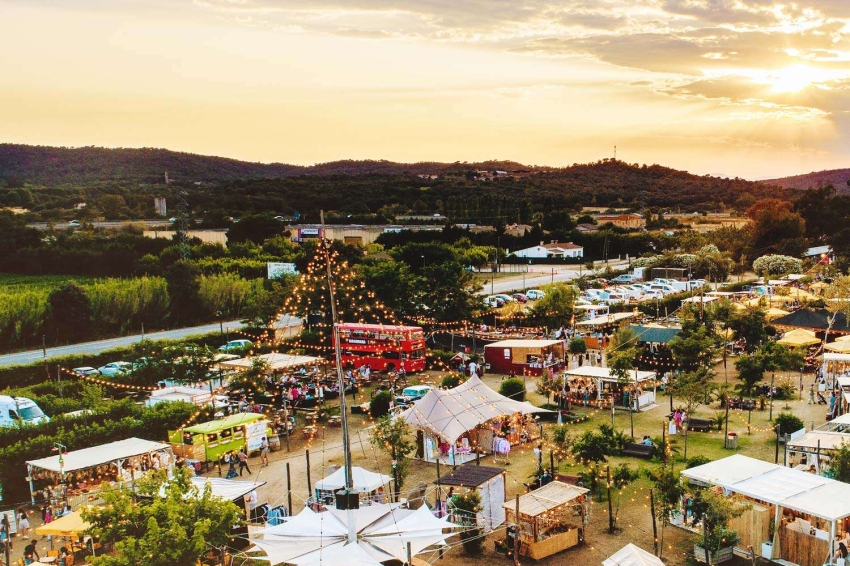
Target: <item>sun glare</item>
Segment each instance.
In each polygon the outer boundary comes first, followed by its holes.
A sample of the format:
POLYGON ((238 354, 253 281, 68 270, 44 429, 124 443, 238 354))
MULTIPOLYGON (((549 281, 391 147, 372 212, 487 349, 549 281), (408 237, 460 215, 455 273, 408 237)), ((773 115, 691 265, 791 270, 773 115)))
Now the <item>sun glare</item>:
POLYGON ((805 65, 801 64, 787 67, 767 73, 765 77, 765 82, 771 86, 771 91, 778 93, 790 93, 797 92, 809 86, 814 83, 822 81, 826 79, 826 73, 822 70, 805 65))

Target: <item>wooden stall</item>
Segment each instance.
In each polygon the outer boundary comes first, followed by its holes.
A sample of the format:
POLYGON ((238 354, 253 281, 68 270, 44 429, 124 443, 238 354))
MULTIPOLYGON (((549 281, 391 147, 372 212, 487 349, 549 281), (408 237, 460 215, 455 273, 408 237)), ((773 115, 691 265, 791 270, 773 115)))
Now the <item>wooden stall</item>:
POLYGON ((541 375, 544 370, 548 369, 554 372, 563 369, 566 345, 565 340, 505 340, 485 345, 485 361, 489 366, 491 372, 503 374, 514 373, 518 375, 541 375))
POLYGON ((535 560, 539 560, 576 546, 584 540, 584 530, 586 523, 586 499, 587 489, 557 481, 553 482, 519 497, 519 521, 516 515, 517 501, 503 503, 508 523, 519 524, 520 554, 535 560))

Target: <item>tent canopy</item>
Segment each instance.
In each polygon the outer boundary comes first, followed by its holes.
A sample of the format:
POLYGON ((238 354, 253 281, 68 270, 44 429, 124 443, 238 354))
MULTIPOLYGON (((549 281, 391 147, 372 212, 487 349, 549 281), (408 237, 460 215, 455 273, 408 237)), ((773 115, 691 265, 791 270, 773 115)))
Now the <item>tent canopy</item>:
POLYGON ((615 324, 627 319, 634 318, 637 313, 623 312, 605 315, 603 315, 590 320, 581 321, 576 323, 576 326, 602 326, 615 324))
POLYGON ((777 343, 793 347, 801 347, 818 344, 821 342, 812 331, 801 329, 795 329, 787 332, 777 343))
MULTIPOLYGON (((391 480, 390 476, 385 475, 369 471, 355 466, 352 470, 353 489, 357 492, 362 493, 369 493, 375 491, 382 486, 388 484, 391 480)), ((315 489, 323 491, 336 491, 343 488, 345 484, 345 467, 341 467, 330 475, 316 482, 315 489)))
MULTIPOLYGON (((571 377, 580 377, 596 379, 601 379, 602 381, 615 382, 619 381, 611 373, 610 368, 606 367, 590 366, 581 366, 566 371, 565 374, 571 377)), ((631 383, 637 382, 641 382, 655 378, 655 372, 645 371, 629 371, 628 378, 631 383)))
MULTIPOLYGON (((519 497, 519 514, 529 517, 537 517, 551 510, 566 504, 587 493, 588 489, 583 488, 557 481, 553 481, 543 486, 519 497)), ((516 503, 512 501, 502 504, 503 508, 512 510, 516 509, 516 503)))
POLYGON ((850 516, 850 485, 838 481, 740 455, 735 455, 682 471, 682 476, 709 485, 717 485, 727 491, 740 494, 772 504, 831 521, 839 520, 850 516))
POLYGON ((137 438, 131 438, 71 452, 61 456, 64 463, 60 464, 60 455, 53 456, 26 462, 31 466, 56 472, 66 472, 84 469, 162 450, 170 449, 170 445, 137 438))
POLYGON ((824 345, 824 349, 832 352, 843 353, 850 353, 850 340, 836 340, 835 342, 824 345))
POLYGON ((517 401, 501 395, 489 388, 476 375, 451 390, 433 389, 415 404, 398 416, 414 428, 426 430, 449 442, 453 442, 463 434, 479 425, 498 417, 507 416, 516 413, 528 414, 538 412, 551 412, 525 402, 517 401))
POLYGON ((90 529, 91 525, 82 519, 80 511, 76 511, 60 517, 48 523, 36 528, 36 534, 43 536, 75 536, 90 529))
POLYGON ((290 354, 274 353, 269 353, 258 356, 241 358, 229 361, 222 362, 219 364, 222 369, 227 369, 239 371, 244 371, 250 369, 253 365, 255 359, 261 359, 267 361, 272 372, 293 368, 315 365, 324 361, 320 358, 316 357, 290 354))
POLYGON ((197 476, 189 478, 201 494, 208 484, 211 489, 211 494, 216 497, 226 500, 234 501, 261 487, 268 482, 262 481, 250 481, 230 480, 217 477, 200 477, 197 476))
POLYGON ((603 566, 664 566, 663 561, 655 555, 636 546, 633 543, 629 543, 613 555, 602 562, 603 566))
POLYGON ((840 448, 841 445, 846 442, 850 443, 850 434, 837 432, 832 432, 821 430, 812 430, 795 439, 787 441, 787 445, 789 450, 795 449, 800 450, 814 450, 818 449, 825 450, 834 450, 840 448))
POLYGON ((564 344, 564 340, 532 339, 509 339, 491 343, 484 346, 486 348, 530 348, 542 348, 564 344))

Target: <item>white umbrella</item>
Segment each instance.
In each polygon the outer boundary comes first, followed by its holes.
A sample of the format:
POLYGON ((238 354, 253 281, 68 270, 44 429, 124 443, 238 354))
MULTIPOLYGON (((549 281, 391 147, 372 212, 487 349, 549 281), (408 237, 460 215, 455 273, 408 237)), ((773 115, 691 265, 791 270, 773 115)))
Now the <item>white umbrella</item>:
POLYGON ((373 566, 389 560, 407 561, 407 544, 410 543, 411 554, 416 555, 432 545, 443 544, 451 532, 443 531, 456 526, 444 519, 437 518, 424 506, 415 511, 403 508, 396 504, 377 504, 350 511, 333 509, 318 513, 307 509, 283 523, 263 530, 263 540, 251 539, 253 543, 268 555, 257 559, 268 560, 273 564, 288 563, 300 566, 316 566, 344 564, 355 566, 373 566), (349 521, 353 522, 356 537, 354 541, 349 540, 349 521))

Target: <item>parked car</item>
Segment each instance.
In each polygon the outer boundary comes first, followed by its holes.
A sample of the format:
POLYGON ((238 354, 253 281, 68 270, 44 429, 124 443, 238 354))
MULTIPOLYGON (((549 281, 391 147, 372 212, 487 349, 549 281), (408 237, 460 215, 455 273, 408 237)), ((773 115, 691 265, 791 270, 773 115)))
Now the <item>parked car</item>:
POLYGON ((506 303, 502 299, 496 296, 485 297, 484 302, 485 306, 492 308, 501 308, 506 303))
POLYGON ((108 377, 113 377, 117 375, 123 375, 132 372, 134 368, 132 363, 124 361, 120 361, 116 362, 112 362, 98 368, 99 373, 108 377))
POLYGON ((223 345, 219 347, 219 350, 225 352, 243 350, 249 348, 253 346, 253 342, 249 340, 245 339, 235 339, 237 340, 232 340, 223 345))
POLYGON ((417 401, 425 396, 429 392, 434 388, 429 385, 417 385, 404 388, 402 392, 402 396, 409 402, 417 401))
POLYGON ((81 376, 99 375, 100 373, 98 369, 92 367, 86 366, 74 368, 71 371, 81 376))
POLYGON ((609 279, 609 283, 614 285, 619 284, 627 284, 635 282, 636 280, 635 276, 630 274, 622 274, 610 280, 609 279))
POLYGON ((528 299, 526 295, 521 293, 516 293, 511 296, 516 300, 516 301, 521 303, 525 303, 529 300, 528 299))
POLYGON ((525 296, 530 300, 536 300, 541 299, 545 297, 545 292, 539 290, 533 289, 525 292, 525 296))
POLYGON ((516 302, 516 301, 512 296, 505 294, 496 294, 492 296, 499 298, 506 304, 512 302, 516 302))
POLYGON ((81 225, 79 221, 77 220, 73 220, 69 222, 69 226, 72 227, 78 227, 81 225))

